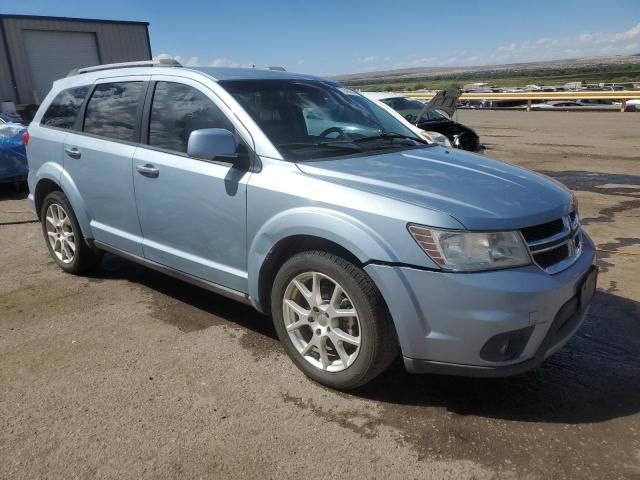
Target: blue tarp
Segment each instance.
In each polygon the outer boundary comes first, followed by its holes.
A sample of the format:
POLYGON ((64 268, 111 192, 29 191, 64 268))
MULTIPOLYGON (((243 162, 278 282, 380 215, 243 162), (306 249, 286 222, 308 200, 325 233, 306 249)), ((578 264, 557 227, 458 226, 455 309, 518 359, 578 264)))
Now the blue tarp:
POLYGON ((22 139, 22 134, 27 128, 19 124, 7 123, 0 122, 0 181, 11 181, 25 179, 28 173, 28 166, 25 148, 22 139))

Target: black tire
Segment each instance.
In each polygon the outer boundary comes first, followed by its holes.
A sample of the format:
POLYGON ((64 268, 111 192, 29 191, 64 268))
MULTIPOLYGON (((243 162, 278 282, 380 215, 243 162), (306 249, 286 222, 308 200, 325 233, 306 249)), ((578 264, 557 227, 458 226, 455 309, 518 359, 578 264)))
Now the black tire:
POLYGON ((101 253, 93 251, 86 243, 78 223, 74 212, 65 194, 60 191, 53 191, 46 196, 41 206, 40 217, 44 239, 50 254, 53 259, 62 270, 68 273, 79 275, 88 271, 95 267, 100 261, 102 257, 101 253), (73 237, 76 248, 72 261, 68 263, 63 262, 55 253, 49 240, 46 217, 49 207, 54 204, 62 207, 69 218, 73 234, 73 237))
POLYGON ((397 337, 393 323, 383 298, 372 281, 363 270, 341 257, 322 251, 310 251, 296 254, 283 264, 276 276, 271 293, 271 309, 276 332, 287 353, 296 365, 310 378, 326 386, 340 390, 350 390, 368 383, 388 368, 397 355, 399 350, 397 337), (287 332, 283 312, 283 299, 288 285, 297 276, 306 272, 319 272, 332 278, 343 287, 357 312, 360 323, 360 351, 352 364, 342 371, 329 372, 313 365, 297 350, 287 332))

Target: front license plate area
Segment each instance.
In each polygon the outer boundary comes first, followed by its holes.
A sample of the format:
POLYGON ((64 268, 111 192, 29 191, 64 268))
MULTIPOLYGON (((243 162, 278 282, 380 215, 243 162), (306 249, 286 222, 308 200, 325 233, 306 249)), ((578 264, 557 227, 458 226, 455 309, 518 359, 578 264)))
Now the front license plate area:
POLYGON ((598 269, 594 266, 588 274, 587 274, 582 282, 579 293, 580 305, 581 310, 587 307, 590 302, 595 294, 597 281, 598 269))

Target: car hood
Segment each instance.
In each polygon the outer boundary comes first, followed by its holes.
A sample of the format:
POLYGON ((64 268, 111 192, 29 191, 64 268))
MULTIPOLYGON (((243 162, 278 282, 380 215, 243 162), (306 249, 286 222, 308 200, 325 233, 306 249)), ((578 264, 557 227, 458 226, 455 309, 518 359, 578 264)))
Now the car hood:
POLYGON ((547 222, 568 214, 571 197, 570 191, 556 181, 524 169, 478 155, 437 146, 376 155, 304 162, 296 164, 304 173, 353 188, 364 190, 451 215, 470 230, 480 230, 517 229, 547 222))
POLYGON ((450 117, 454 114, 458 100, 462 93, 460 89, 456 87, 452 87, 438 91, 425 105, 418 118, 422 118, 426 112, 437 110, 445 111, 450 117))

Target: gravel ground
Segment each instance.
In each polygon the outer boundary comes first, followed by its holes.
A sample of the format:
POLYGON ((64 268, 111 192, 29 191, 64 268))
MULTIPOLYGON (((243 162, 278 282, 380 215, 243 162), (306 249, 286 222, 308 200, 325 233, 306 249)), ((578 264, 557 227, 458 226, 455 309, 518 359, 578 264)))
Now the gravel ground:
POLYGON ((543 172, 571 186, 580 199, 583 222, 599 247, 600 286, 586 324, 567 346, 534 371, 507 380, 407 375, 398 363, 379 380, 349 395, 329 390, 308 381, 287 358, 275 338, 270 321, 249 308, 108 255, 101 268, 90 277, 64 275, 47 255, 39 224, 33 222, 25 200, 3 188, 0 197, 0 478, 291 478, 314 477, 491 479, 496 478, 640 478, 640 159, 638 155, 640 114, 478 111, 460 111, 459 120, 476 128, 491 156, 543 172))

